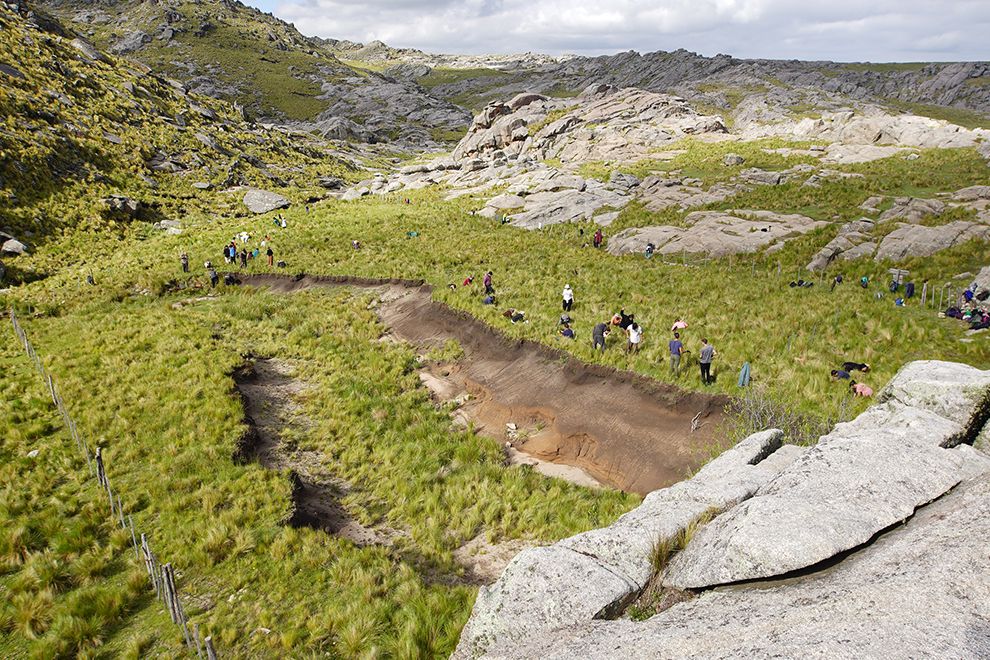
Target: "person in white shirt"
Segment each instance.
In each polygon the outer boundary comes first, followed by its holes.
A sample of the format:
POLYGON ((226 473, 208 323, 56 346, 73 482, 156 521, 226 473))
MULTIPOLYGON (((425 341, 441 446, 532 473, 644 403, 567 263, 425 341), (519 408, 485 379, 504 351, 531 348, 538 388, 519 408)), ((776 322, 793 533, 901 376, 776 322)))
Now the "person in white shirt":
POLYGON ((574 294, 569 284, 566 284, 563 290, 562 295, 562 303, 563 311, 567 312, 571 310, 573 303, 574 294))
POLYGON ((626 331, 628 339, 626 353, 637 353, 641 340, 643 332, 642 328, 637 323, 633 323, 628 326, 626 331))

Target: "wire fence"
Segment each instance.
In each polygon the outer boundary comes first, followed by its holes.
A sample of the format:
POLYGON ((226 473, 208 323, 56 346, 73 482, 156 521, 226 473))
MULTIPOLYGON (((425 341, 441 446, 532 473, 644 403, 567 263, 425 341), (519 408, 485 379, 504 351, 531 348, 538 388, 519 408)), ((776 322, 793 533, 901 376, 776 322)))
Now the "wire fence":
POLYGON ((153 551, 147 533, 138 533, 131 515, 125 515, 124 502, 119 490, 115 491, 107 472, 102 447, 91 449, 84 436, 80 434, 60 394, 54 377, 48 373, 12 309, 10 317, 14 330, 24 349, 48 388, 53 404, 62 416, 64 425, 79 451, 85 458, 91 476, 108 499, 109 512, 112 521, 130 534, 137 560, 143 563, 148 573, 150 587, 167 610, 173 623, 181 629, 187 647, 201 658, 216 660, 217 656, 211 636, 202 636, 197 624, 189 622, 184 610, 176 583, 174 568, 170 562, 162 564, 153 551))

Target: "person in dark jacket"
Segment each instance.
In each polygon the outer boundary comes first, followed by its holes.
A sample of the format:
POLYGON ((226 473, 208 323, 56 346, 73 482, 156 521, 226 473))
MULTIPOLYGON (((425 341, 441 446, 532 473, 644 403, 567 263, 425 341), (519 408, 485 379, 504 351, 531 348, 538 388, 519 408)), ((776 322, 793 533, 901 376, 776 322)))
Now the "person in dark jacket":
POLYGON ((605 341, 609 333, 609 324, 605 322, 601 322, 594 326, 592 335, 593 337, 593 350, 597 350, 600 348, 601 352, 603 353, 605 349, 605 341))

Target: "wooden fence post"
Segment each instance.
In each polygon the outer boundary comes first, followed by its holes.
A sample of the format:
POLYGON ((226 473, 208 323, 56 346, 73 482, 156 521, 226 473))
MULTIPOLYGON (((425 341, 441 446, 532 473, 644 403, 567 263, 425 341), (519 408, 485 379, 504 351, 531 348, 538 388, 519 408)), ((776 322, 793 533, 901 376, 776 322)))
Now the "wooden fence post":
POLYGON ((141 554, 137 543, 135 531, 132 516, 128 515, 127 519, 128 519, 130 533, 132 538, 132 544, 135 550, 136 556, 139 562, 141 558, 141 554))

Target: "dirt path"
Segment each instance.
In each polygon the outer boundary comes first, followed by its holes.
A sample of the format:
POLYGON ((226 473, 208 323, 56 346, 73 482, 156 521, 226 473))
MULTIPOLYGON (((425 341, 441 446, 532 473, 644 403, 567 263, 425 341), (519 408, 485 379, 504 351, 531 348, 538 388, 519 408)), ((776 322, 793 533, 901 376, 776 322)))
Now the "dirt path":
POLYGON ((250 275, 239 277, 244 284, 267 287, 274 291, 289 292, 316 286, 351 286, 381 290, 378 312, 389 333, 425 352, 454 338, 465 352, 462 358, 439 374, 434 373, 451 399, 468 394, 461 411, 484 435, 511 441, 513 448, 541 460, 580 468, 596 481, 642 495, 682 480, 701 464, 711 444, 727 398, 685 391, 635 374, 582 362, 564 353, 527 340, 512 340, 477 319, 432 300, 430 287, 394 280, 372 280, 341 277, 250 275), (692 420, 699 415, 700 428, 692 432, 692 420), (507 424, 516 426, 507 438, 507 424))

